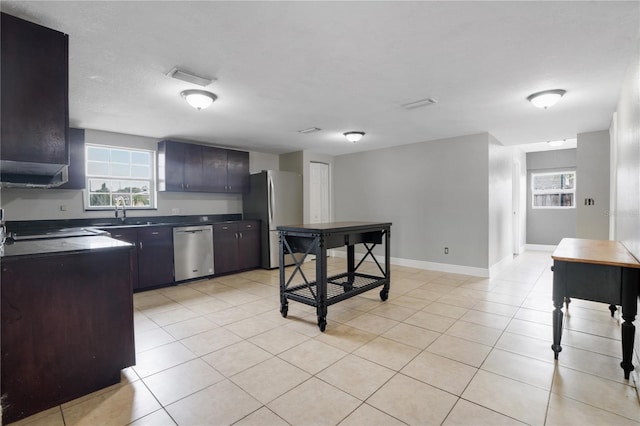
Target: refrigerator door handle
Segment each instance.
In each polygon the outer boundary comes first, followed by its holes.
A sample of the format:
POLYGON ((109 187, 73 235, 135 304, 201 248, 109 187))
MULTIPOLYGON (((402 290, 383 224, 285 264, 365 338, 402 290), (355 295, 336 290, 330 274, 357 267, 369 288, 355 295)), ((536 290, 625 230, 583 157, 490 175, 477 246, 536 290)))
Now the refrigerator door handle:
POLYGON ((270 229, 273 223, 273 215, 274 205, 273 207, 274 199, 274 193, 273 178, 270 176, 268 176, 268 209, 269 223, 268 225, 270 229))

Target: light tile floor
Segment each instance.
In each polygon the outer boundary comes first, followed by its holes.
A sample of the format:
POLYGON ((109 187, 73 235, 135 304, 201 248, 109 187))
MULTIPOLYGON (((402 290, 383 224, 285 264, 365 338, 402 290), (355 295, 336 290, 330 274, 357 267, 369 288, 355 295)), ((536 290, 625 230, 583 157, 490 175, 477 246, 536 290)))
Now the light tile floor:
MULTIPOLYGON (((604 304, 574 300, 566 317, 562 352, 555 363, 551 349, 551 261, 549 252, 525 252, 497 277, 489 279, 393 266, 390 297, 381 303, 377 289, 329 307, 327 331, 319 332, 314 309, 291 300, 286 320, 279 313, 278 271, 259 270, 134 294, 137 365, 124 371, 122 383, 38 414, 18 423, 33 425, 385 425, 479 425, 483 424, 578 425, 640 425, 640 406, 634 384, 624 380, 619 364, 621 355, 619 324, 604 304)), ((332 258, 329 263, 331 270, 341 272, 345 260, 332 258)))

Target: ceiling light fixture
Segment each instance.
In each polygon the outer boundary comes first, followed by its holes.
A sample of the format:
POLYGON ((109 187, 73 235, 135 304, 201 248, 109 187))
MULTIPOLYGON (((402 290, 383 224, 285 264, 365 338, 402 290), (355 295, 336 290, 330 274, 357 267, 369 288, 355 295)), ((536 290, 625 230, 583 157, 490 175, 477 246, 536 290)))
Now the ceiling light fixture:
POLYGON ((566 140, 555 140, 553 141, 548 141, 547 143, 551 146, 555 147, 562 146, 566 140))
POLYGON ((548 90, 534 93, 528 96, 527 99, 529 101, 536 107, 546 109, 556 104, 560 99, 567 92, 562 89, 556 89, 554 90, 548 90))
POLYGON ((217 99, 216 95, 210 92, 201 90, 186 90, 180 93, 190 105, 198 110, 204 109, 208 107, 217 99))
POLYGON ((359 141, 365 134, 364 132, 354 131, 349 131, 351 132, 347 132, 343 133, 347 140, 353 143, 355 143, 359 141))
POLYGON ((425 106, 436 104, 438 100, 434 98, 426 98, 424 99, 418 100, 416 101, 403 104, 401 106, 406 109, 409 110, 425 106))
POLYGON ((212 82, 217 80, 215 78, 211 78, 211 79, 198 76, 179 69, 176 67, 174 67, 166 74, 167 76, 184 81, 195 84, 200 86, 205 87, 212 83, 212 82))
POLYGON ((307 134, 319 131, 321 131, 321 129, 317 127, 309 127, 311 128, 301 129, 303 130, 298 130, 299 133, 307 134))

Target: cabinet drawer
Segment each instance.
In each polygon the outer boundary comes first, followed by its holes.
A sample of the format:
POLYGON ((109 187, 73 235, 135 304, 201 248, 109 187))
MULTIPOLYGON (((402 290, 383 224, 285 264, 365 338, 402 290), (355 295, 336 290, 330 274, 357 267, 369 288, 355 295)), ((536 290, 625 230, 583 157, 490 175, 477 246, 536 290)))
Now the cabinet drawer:
POLYGON ((219 223, 213 224, 214 235, 217 232, 237 232, 238 230, 238 223, 234 222, 227 222, 223 223, 219 223))
POLYGON ((258 221, 244 221, 237 224, 240 231, 260 230, 260 222, 258 221))

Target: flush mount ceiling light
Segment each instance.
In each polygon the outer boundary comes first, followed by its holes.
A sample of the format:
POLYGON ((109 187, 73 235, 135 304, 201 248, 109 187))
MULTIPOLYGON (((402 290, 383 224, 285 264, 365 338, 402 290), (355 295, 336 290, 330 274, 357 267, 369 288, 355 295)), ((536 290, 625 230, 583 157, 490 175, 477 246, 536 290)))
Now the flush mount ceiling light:
POLYGON ((201 90, 186 90, 180 93, 190 105, 198 110, 204 109, 208 107, 217 99, 216 95, 210 92, 201 90))
POLYGON ((567 91, 560 89, 556 89, 554 90, 548 90, 535 93, 532 94, 527 97, 527 100, 531 102, 535 106, 539 108, 546 109, 552 106, 557 103, 560 99, 567 91))
POLYGON ((179 69, 177 67, 173 67, 166 75, 170 77, 205 87, 212 83, 212 82, 217 80, 214 78, 207 78, 198 76, 179 69))
POLYGON ((355 143, 359 141, 365 134, 364 132, 354 131, 349 131, 351 132, 347 132, 343 133, 347 140, 353 143, 355 143))

